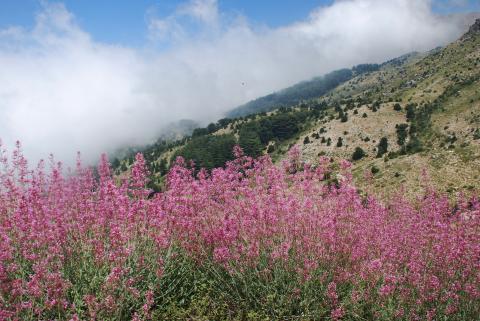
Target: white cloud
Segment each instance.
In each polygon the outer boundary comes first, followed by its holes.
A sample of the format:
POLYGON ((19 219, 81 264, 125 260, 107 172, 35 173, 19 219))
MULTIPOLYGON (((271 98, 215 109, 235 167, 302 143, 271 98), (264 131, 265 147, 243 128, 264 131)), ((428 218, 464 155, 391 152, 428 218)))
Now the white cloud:
POLYGON ((220 19, 220 15, 218 9, 218 5, 216 0, 191 0, 180 5, 172 14, 165 17, 159 17, 155 16, 155 11, 153 7, 148 11, 149 22, 148 26, 151 38, 155 41, 168 41, 168 42, 185 40, 189 34, 190 29, 195 29, 198 36, 199 30, 205 32, 211 33, 219 27, 220 19))
POLYGON ((217 24, 219 16, 218 9, 217 0, 193 0, 186 3, 179 8, 178 12, 181 14, 190 16, 195 18, 207 24, 212 25, 217 24))
POLYGON ((447 43, 460 35, 462 29, 453 21, 437 17, 431 12, 430 0, 351 0, 337 1, 333 6, 318 8, 304 21, 277 29, 253 28, 244 17, 229 17, 219 11, 215 0, 193 0, 181 6, 171 16, 160 18, 150 15, 150 31, 171 40, 167 49, 158 49, 154 44, 142 49, 111 45, 96 41, 76 24, 75 18, 63 5, 47 4, 37 16, 36 26, 31 30, 16 27, 0 31, 0 137, 9 144, 20 138, 28 155, 36 159, 52 152, 60 159, 72 162, 78 149, 92 162, 101 151, 111 152, 120 146, 152 142, 166 123, 184 118, 206 121, 216 120, 227 110, 247 101, 302 80, 336 69, 366 62, 381 62, 414 50, 425 50, 447 43))

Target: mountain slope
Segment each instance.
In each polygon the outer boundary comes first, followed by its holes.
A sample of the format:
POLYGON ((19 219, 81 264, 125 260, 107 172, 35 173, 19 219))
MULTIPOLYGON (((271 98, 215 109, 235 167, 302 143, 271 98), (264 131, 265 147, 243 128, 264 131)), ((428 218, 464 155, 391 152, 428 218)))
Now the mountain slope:
MULTIPOLYGON (((365 185, 365 172, 372 176, 374 188, 388 194, 403 185, 412 196, 420 190, 425 177, 421 174, 426 170, 434 184, 441 190, 453 193, 457 190, 479 189, 480 170, 480 19, 476 24, 459 40, 443 48, 437 48, 427 53, 414 53, 397 58, 380 65, 364 65, 351 70, 350 78, 324 93, 313 98, 308 88, 315 87, 315 81, 302 83, 282 92, 294 94, 259 99, 241 111, 254 110, 262 112, 232 119, 223 119, 202 129, 196 129, 191 136, 182 140, 149 147, 145 151, 154 173, 154 181, 161 185, 162 176, 177 155, 195 159, 197 167, 223 163, 233 157, 229 149, 237 142, 249 154, 253 156, 269 153, 275 161, 281 160, 292 145, 299 144, 305 160, 315 164, 322 154, 330 157, 352 159, 356 182, 361 188, 365 185), (293 97, 288 105, 276 109, 273 103, 279 97, 288 101, 286 97, 293 97)), ((125 170, 131 162, 131 158, 121 162, 125 170)))
POLYGON ((355 76, 360 74, 378 69, 378 65, 374 64, 367 64, 357 66, 351 69, 343 69, 331 72, 323 76, 314 78, 308 81, 301 82, 295 85, 272 94, 254 100, 236 108, 227 114, 230 117, 239 117, 261 112, 267 112, 282 106, 291 106, 299 103, 303 100, 314 98, 322 95, 355 76))
POLYGON ((340 121, 332 121, 325 124, 332 141, 342 137, 343 143, 342 148, 327 147, 316 141, 303 147, 305 158, 313 161, 320 151, 335 157, 350 157, 356 147, 364 148, 368 156, 353 165, 360 185, 363 180, 363 173, 375 166, 379 171, 375 177, 375 184, 379 189, 394 190, 401 185, 405 185, 409 191, 419 190, 423 179, 421 173, 425 169, 436 184, 446 190, 479 188, 478 180, 480 173, 480 91, 480 20, 478 20, 462 38, 443 49, 434 51, 422 58, 411 62, 402 67, 384 68, 365 77, 358 77, 335 89, 331 94, 331 99, 347 99, 376 101, 377 107, 373 108, 374 104, 362 104, 356 108, 358 114, 351 113, 350 120, 344 123, 340 121), (388 141, 388 153, 381 158, 377 158, 379 140, 385 136, 388 141), (404 147, 398 144, 398 126, 405 124, 408 137, 404 147), (405 150, 409 142, 418 144, 416 152, 405 150), (394 108, 395 104, 399 104, 401 108, 398 112, 394 108), (415 115, 408 120, 409 113, 415 115), (367 118, 362 117, 365 112, 367 118))

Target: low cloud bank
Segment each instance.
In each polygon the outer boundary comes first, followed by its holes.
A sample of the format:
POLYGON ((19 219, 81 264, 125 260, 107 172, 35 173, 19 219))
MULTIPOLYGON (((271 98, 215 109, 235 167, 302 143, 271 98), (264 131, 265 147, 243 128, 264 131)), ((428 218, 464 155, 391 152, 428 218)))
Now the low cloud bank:
POLYGON ((34 28, 11 27, 0 32, 0 136, 6 145, 10 147, 17 138, 22 141, 26 155, 36 160, 54 153, 57 158, 72 164, 77 151, 81 151, 86 161, 93 162, 101 152, 111 152, 120 147, 152 142, 168 123, 181 119, 192 119, 204 122, 216 120, 229 110, 247 101, 302 80, 340 68, 368 62, 381 62, 408 52, 427 50, 454 40, 463 32, 461 20, 458 16, 440 17, 433 14, 430 0, 349 0, 337 1, 331 6, 317 8, 303 21, 276 29, 253 25, 244 17, 219 10, 216 0, 193 0, 180 6, 170 16, 160 17, 149 11, 147 29, 149 42, 141 49, 98 42, 78 25, 73 14, 62 4, 45 4, 42 11, 37 14, 34 28))

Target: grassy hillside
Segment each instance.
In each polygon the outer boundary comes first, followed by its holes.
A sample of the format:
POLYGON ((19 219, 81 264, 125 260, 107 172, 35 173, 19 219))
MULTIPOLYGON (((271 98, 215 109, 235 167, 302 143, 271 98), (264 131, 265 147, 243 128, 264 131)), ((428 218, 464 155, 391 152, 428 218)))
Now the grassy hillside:
MULTIPOLYGON (((374 102, 367 104, 358 103, 352 112, 348 110, 349 118, 348 122, 332 121, 325 124, 330 138, 335 141, 342 136, 343 148, 328 148, 316 140, 303 147, 305 157, 312 161, 320 151, 335 157, 347 157, 353 154, 355 147, 362 147, 368 156, 354 164, 356 178, 361 178, 375 166, 375 185, 379 190, 394 191, 401 185, 405 185, 410 192, 414 192, 421 188, 424 178, 421 174, 425 169, 433 183, 442 189, 451 192, 460 189, 471 189, 479 187, 478 180, 480 172, 480 145, 479 134, 480 94, 479 90, 480 62, 480 34, 477 23, 465 36, 443 49, 437 49, 426 55, 414 58, 400 66, 385 65, 380 70, 365 77, 358 77, 335 89, 327 99, 334 100, 349 99, 374 102), (377 159, 379 140, 385 136, 388 141, 388 152, 377 159), (398 126, 406 127, 407 136, 406 141, 402 146, 398 144, 399 136, 398 126)), ((317 128, 313 128, 307 134, 311 135, 317 128)), ((358 179, 357 183, 361 185, 364 180, 358 179)))
MULTIPOLYGON (((438 48, 426 53, 412 53, 387 62, 381 65, 362 65, 349 70, 338 71, 321 78, 302 83, 275 94, 261 98, 233 111, 231 115, 241 115, 253 110, 258 112, 241 117, 223 119, 207 127, 194 130, 192 135, 176 142, 161 142, 144 150, 156 185, 160 186, 163 174, 176 156, 184 156, 188 159, 194 158, 197 167, 212 168, 234 157, 228 150, 236 142, 250 155, 255 156, 269 153, 275 161, 281 160, 292 145, 300 144, 304 160, 315 163, 323 155, 335 158, 344 158, 353 160, 353 170, 357 185, 366 187, 365 175, 372 176, 374 190, 388 194, 403 186, 413 195, 420 189, 427 178, 442 191, 454 193, 458 190, 479 189, 480 160, 480 20, 462 38, 444 48, 438 48)), ((133 161, 133 155, 119 163, 117 167, 126 170, 133 161)))

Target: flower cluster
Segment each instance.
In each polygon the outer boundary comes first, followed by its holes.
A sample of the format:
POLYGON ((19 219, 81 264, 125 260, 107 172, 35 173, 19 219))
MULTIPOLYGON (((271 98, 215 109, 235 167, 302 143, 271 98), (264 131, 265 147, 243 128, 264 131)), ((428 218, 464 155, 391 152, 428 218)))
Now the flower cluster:
POLYGON ((9 159, 4 151, 1 155, 0 190, 0 320, 73 319, 124 319, 149 320, 169 291, 165 291, 165 261, 184 254, 200 267, 213 265, 234 277, 254 272, 268 283, 274 271, 283 271, 292 277, 292 297, 302 300, 310 284, 318 284, 318 305, 325 307, 326 317, 337 320, 354 316, 389 319, 434 319, 442 315, 460 319, 480 313, 480 202, 475 198, 458 197, 455 206, 451 206, 448 198, 430 189, 415 202, 399 196, 387 202, 359 193, 353 184, 348 162, 335 163, 326 158, 320 159, 317 167, 302 163, 295 149, 283 164, 275 165, 267 156, 252 160, 236 148, 237 159, 209 172, 190 168, 179 158, 168 174, 166 191, 151 196, 146 187, 148 177, 143 157, 139 154, 128 178, 114 178, 107 159, 104 155, 97 170, 82 167, 79 161, 75 171, 64 174, 61 164, 51 162, 49 170, 42 162, 32 171, 18 148, 9 159))

